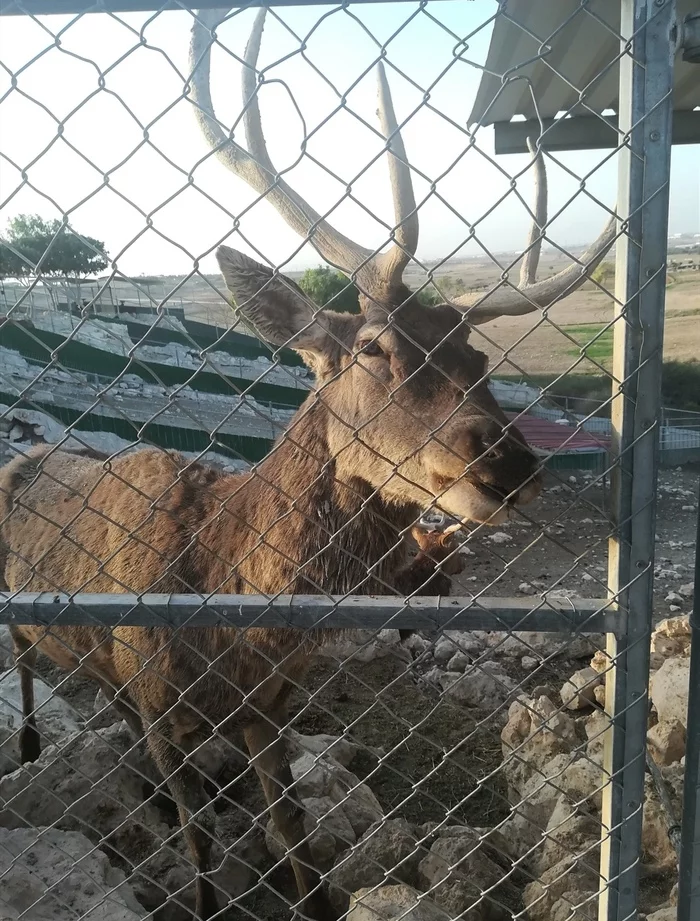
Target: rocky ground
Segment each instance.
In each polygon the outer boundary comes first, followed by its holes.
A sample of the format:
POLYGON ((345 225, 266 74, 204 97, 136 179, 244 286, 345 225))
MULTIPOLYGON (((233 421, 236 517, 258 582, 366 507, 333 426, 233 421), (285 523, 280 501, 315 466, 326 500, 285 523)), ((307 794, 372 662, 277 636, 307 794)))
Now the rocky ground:
MULTIPOLYGON (((505 921, 515 916, 532 921, 593 921, 596 916, 602 750, 608 729, 603 689, 610 666, 601 637, 471 632, 415 635, 402 645, 395 630, 326 648, 296 697, 290 737, 292 769, 306 811, 313 852, 339 914, 351 907, 350 921, 377 921, 399 917, 415 921, 505 921)), ((96 695, 91 683, 66 677, 43 661, 36 694, 44 750, 38 763, 17 769, 18 688, 10 653, 0 648, 0 802, 0 915, 46 921, 82 916, 91 921, 179 920, 191 918, 193 872, 172 814, 144 798, 144 782, 154 775, 150 760, 96 695)), ((532 519, 471 534, 456 592, 537 598, 543 591, 597 598, 606 593, 609 495, 593 478, 578 475, 550 481, 532 519)), ((685 744, 689 627, 698 470, 663 471, 660 479, 655 600, 657 627, 653 639, 649 745, 679 814, 685 744)), ((255 779, 240 753, 221 742, 200 755, 199 763, 224 789, 217 802, 218 870, 214 878, 221 891, 222 921, 288 921, 293 878, 255 779)), ((657 792, 648 777, 644 827, 643 909, 653 921, 670 920, 677 865, 657 792)))

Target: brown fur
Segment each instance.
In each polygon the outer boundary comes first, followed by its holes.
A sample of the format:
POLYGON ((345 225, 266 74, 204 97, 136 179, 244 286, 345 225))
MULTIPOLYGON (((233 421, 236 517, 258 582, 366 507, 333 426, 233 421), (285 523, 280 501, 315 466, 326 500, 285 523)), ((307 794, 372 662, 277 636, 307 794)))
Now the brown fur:
MULTIPOLYGON (((458 484, 463 475, 474 484, 474 496, 514 493, 535 476, 535 461, 517 430, 503 430, 506 420, 483 383, 484 358, 469 346, 465 328, 452 308, 418 309, 409 302, 394 329, 379 331, 382 356, 365 356, 361 349, 369 334, 377 335, 377 319, 323 313, 315 330, 296 346, 317 372, 318 388, 298 413, 288 431, 254 472, 231 477, 189 462, 173 452, 148 449, 110 460, 69 454, 42 447, 12 461, 0 473, 0 518, 5 580, 11 591, 292 593, 448 593, 450 579, 429 558, 441 560, 453 549, 436 538, 422 538, 423 550, 411 563, 405 538, 431 491, 419 479, 458 484)), ((216 913, 215 893, 206 875, 213 824, 197 772, 183 761, 203 731, 227 731, 240 724, 270 804, 271 813, 292 855, 303 911, 317 921, 328 921, 334 914, 320 888, 304 836, 299 807, 284 790, 293 785, 280 733, 287 720, 287 699, 293 685, 302 681, 324 632, 266 629, 183 628, 174 635, 164 628, 13 627, 24 692, 23 758, 36 758, 38 747, 29 674, 37 649, 65 669, 94 677, 139 734, 145 725, 154 759, 171 787, 198 870, 197 914, 206 919, 216 913)), ((263 318, 274 326, 283 297, 273 290, 263 318)))

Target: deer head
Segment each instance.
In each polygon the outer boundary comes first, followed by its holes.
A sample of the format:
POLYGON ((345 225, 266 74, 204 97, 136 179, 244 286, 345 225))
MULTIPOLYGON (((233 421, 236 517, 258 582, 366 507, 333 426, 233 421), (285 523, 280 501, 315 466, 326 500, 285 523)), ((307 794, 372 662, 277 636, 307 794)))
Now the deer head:
POLYGON ((389 502, 438 506, 455 517, 494 524, 506 518, 512 506, 529 502, 540 492, 538 461, 517 428, 507 419, 488 389, 487 357, 468 342, 471 327, 500 316, 522 314, 547 308, 581 286, 615 240, 614 219, 581 259, 549 279, 536 281, 539 252, 547 220, 546 175, 542 155, 531 146, 536 166, 534 219, 518 288, 506 283, 481 298, 466 294, 434 307, 425 307, 403 282, 403 273, 418 244, 418 215, 408 163, 383 66, 378 67, 379 100, 378 115, 387 148, 396 221, 388 251, 376 252, 356 244, 335 229, 290 187, 275 169, 268 154, 258 106, 256 68, 266 12, 263 7, 257 15, 245 55, 242 82, 247 151, 227 135, 214 115, 210 90, 210 51, 222 11, 197 12, 191 42, 191 98, 201 130, 217 158, 271 203, 287 223, 314 246, 324 260, 345 273, 360 289, 361 316, 319 310, 292 280, 224 245, 216 252, 222 274, 243 316, 268 343, 295 348, 317 375, 316 399, 326 408, 326 439, 339 479, 366 481, 389 502))

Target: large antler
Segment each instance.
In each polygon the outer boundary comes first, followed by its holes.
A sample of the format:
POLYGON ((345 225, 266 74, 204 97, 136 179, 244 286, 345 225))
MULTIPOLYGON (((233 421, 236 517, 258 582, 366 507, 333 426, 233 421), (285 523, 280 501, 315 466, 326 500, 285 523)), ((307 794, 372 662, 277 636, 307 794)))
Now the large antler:
POLYGON ((528 139, 528 147, 535 160, 535 190, 532 223, 522 264, 519 287, 515 288, 505 284, 486 295, 466 294, 450 300, 451 304, 467 314, 470 325, 479 325, 502 316, 514 316, 521 315, 546 307, 571 294, 585 282, 610 249, 616 237, 616 218, 612 217, 596 240, 578 260, 550 278, 537 282, 536 277, 539 262, 543 233, 547 220, 547 177, 542 152, 536 150, 532 140, 528 139))
POLYGON ((400 284, 403 271, 411 256, 415 255, 418 239, 418 215, 404 146, 396 120, 389 88, 383 66, 379 65, 379 100, 378 115, 389 153, 390 176, 395 215, 394 243, 386 253, 378 253, 361 246, 338 231, 279 176, 270 158, 262 127, 258 98, 257 62, 267 9, 261 8, 257 15, 245 53, 242 84, 245 126, 248 144, 248 151, 236 143, 222 128, 214 113, 210 88, 210 61, 215 29, 228 14, 220 10, 198 11, 195 17, 190 48, 191 96, 200 127, 208 143, 220 161, 270 202, 290 226, 303 237, 308 239, 326 261, 354 279, 361 290, 370 296, 385 298, 400 284))

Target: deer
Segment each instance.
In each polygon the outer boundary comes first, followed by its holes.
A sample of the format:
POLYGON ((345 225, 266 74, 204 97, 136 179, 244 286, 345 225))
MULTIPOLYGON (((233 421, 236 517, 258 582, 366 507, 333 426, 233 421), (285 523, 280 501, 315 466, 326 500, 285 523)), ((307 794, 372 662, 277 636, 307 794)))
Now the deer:
MULTIPOLYGON (((537 152, 534 219, 519 285, 502 284, 485 296, 462 295, 433 307, 424 306, 402 279, 418 245, 418 214, 409 167, 384 68, 378 65, 379 124, 385 140, 395 218, 388 249, 375 251, 351 241, 312 208, 274 169, 263 134, 255 76, 266 11, 258 12, 245 53, 242 82, 247 149, 231 139, 215 116, 210 91, 210 57, 222 11, 200 11, 195 15, 190 48, 190 101, 208 147, 225 167, 270 201, 283 219, 360 289, 360 314, 341 313, 314 305, 293 280, 225 244, 215 252, 221 273, 239 314, 269 346, 294 348, 314 374, 313 389, 267 457, 248 472, 229 474, 171 452, 149 447, 111 457, 39 445, 0 469, 0 574, 9 592, 257 594, 380 594, 401 597, 449 594, 456 553, 454 533, 422 530, 417 524, 426 507, 443 511, 460 523, 498 524, 538 497, 543 479, 538 458, 489 392, 487 358, 470 343, 471 328, 492 319, 547 309, 582 285, 613 243, 616 225, 611 220, 582 258, 551 278, 536 281, 540 245, 546 223, 546 173, 541 152, 537 152)), ((291 690, 303 682, 319 646, 338 636, 335 630, 249 627, 119 627, 15 625, 12 632, 23 705, 21 761, 35 761, 40 752, 32 680, 37 654, 96 681, 139 739, 146 735, 151 755, 178 808, 181 827, 196 871, 196 918, 206 921, 219 911, 217 891, 211 879, 215 814, 199 773, 187 758, 203 734, 241 732, 275 825, 288 851, 298 890, 297 913, 312 921, 337 918, 313 861, 284 743, 291 690)))

